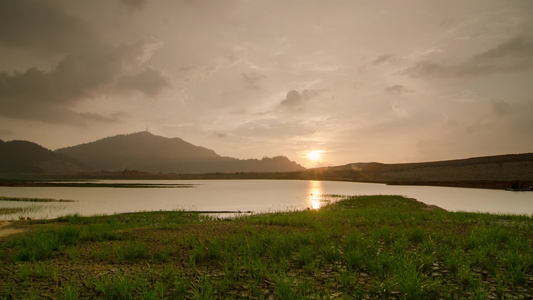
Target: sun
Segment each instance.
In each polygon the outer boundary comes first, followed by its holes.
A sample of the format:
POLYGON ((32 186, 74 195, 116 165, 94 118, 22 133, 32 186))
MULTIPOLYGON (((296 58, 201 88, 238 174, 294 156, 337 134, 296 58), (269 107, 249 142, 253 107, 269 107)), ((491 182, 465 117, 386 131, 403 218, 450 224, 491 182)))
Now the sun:
POLYGON ((312 151, 308 153, 309 158, 314 161, 316 161, 320 159, 320 152, 318 151, 312 151))

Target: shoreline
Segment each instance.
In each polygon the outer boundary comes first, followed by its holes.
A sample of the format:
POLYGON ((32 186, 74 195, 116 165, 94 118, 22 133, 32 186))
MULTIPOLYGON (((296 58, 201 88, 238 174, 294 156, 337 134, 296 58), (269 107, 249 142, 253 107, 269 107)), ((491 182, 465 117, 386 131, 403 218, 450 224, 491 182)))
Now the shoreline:
POLYGON ((374 183, 393 185, 416 186, 434 186, 483 189, 505 190, 510 188, 515 184, 520 184, 525 187, 533 184, 533 181, 521 180, 523 181, 509 180, 445 180, 441 181, 431 180, 393 180, 389 181, 369 180, 354 180, 347 178, 317 178, 313 177, 307 178, 290 178, 283 176, 265 176, 265 174, 257 174, 242 176, 242 174, 211 174, 181 175, 153 174, 153 176, 124 176, 76 177, 74 178, 68 177, 60 179, 53 178, 27 179, 0 179, 0 186, 27 187, 44 187, 48 186, 55 187, 104 187, 127 188, 150 188, 154 187, 163 188, 193 188, 195 185, 185 184, 138 184, 134 183, 124 184, 116 184, 110 183, 106 184, 92 183, 75 183, 80 181, 111 180, 214 180, 306 180, 374 183), (58 182, 58 180, 64 180, 69 182, 58 182))

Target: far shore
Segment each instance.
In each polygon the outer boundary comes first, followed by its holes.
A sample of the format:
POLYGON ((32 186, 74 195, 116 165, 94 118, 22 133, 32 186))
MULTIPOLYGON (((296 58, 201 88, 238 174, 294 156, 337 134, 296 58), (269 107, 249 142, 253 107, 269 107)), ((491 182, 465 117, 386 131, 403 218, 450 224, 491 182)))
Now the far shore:
MULTIPOLYGON (((391 181, 359 180, 353 180, 349 178, 341 178, 318 176, 301 176, 297 173, 220 173, 198 174, 161 174, 133 171, 124 171, 120 172, 112 172, 82 173, 74 175, 63 176, 59 175, 43 177, 37 176, 27 176, 19 178, 9 179, 0 179, 0 186, 15 186, 19 187, 40 186, 71 187, 102 187, 101 183, 76 183, 76 181, 119 180, 256 180, 310 180, 355 182, 385 184, 392 185, 433 186, 467 188, 504 190, 511 188, 514 183, 525 187, 532 185, 533 181, 499 180, 444 180, 440 181, 432 180, 413 180, 391 181)), ((133 183, 119 185, 105 184, 106 187, 139 188, 148 187, 156 187, 152 184, 138 184, 133 183)), ((159 187, 164 188, 169 187, 174 188, 178 187, 185 188, 193 187, 193 185, 165 184, 155 184, 159 187)))

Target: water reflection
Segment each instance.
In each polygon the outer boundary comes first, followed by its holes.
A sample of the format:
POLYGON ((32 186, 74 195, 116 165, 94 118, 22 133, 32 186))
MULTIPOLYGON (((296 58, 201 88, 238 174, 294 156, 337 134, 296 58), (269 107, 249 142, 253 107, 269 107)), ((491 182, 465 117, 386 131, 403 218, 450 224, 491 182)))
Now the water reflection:
POLYGON ((310 181, 309 183, 308 190, 308 194, 309 202, 311 203, 311 207, 316 210, 320 208, 321 204, 321 200, 323 192, 322 186, 322 182, 320 181, 310 181))
MULTIPOLYGON (((531 198, 532 192, 511 192, 500 190, 413 186, 389 186, 381 184, 346 182, 290 180, 199 180, 197 181, 133 181, 137 183, 194 184, 197 188, 186 189, 178 188, 127 188, 121 189, 85 187, 0 187, 0 196, 10 197, 33 198, 73 199, 78 202, 62 203, 60 208, 45 208, 39 211, 29 211, 22 213, 0 214, 0 220, 15 220, 22 217, 31 217, 32 219, 53 218, 69 214, 92 215, 120 213, 140 211, 207 210, 232 210, 251 211, 258 213, 322 208, 329 203, 343 199, 332 195, 403 195, 431 205, 436 205, 450 211, 460 211, 533 215, 533 202, 531 198)), ((20 202, 0 201, 0 209, 15 207, 25 208, 27 205, 20 202)), ((104 183, 131 183, 131 181, 100 181, 104 183)))

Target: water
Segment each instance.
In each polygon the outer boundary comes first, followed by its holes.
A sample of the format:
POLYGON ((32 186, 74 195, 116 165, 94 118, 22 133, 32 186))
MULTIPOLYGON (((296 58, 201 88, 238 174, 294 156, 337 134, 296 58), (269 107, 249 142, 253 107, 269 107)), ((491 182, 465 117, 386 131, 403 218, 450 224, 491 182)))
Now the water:
POLYGON ((51 218, 77 213, 81 215, 107 214, 142 211, 175 210, 229 211, 252 211, 258 213, 313 208, 317 208, 336 198, 323 196, 327 194, 348 195, 401 195, 416 199, 427 204, 435 205, 450 211, 461 211, 533 215, 533 192, 510 192, 499 190, 417 186, 391 186, 380 184, 344 182, 285 180, 174 180, 170 181, 100 181, 107 183, 151 183, 194 184, 195 188, 117 188, 45 187, 0 187, 0 196, 32 198, 46 198, 75 200, 77 202, 55 202, 45 203, 0 201, 0 207, 27 207, 26 211, 7 215, 0 215, 0 219, 9 220, 21 217, 42 218, 51 218))

